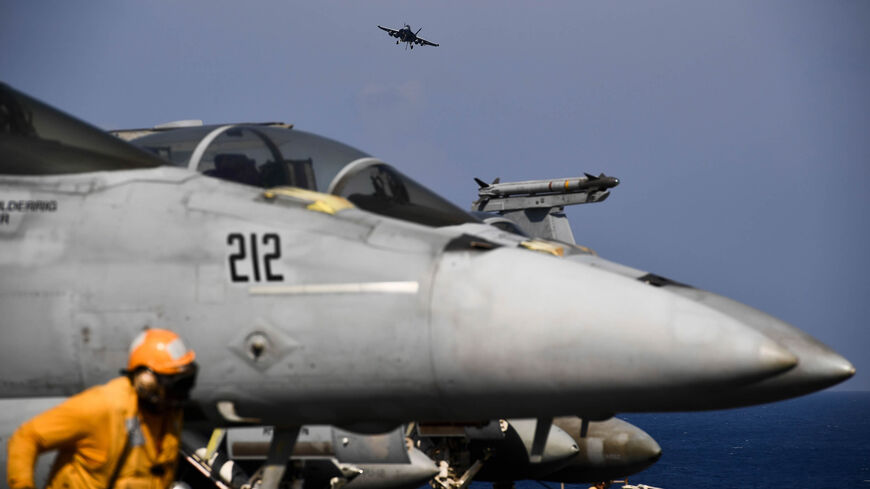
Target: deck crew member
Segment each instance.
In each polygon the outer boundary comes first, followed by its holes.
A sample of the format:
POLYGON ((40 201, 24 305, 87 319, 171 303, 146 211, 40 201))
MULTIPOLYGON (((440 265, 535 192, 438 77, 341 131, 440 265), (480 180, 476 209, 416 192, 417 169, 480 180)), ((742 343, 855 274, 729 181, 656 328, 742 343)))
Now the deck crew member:
POLYGON ((128 363, 121 376, 101 385, 90 388, 22 424, 8 441, 7 482, 11 489, 34 489, 34 467, 37 457, 45 451, 59 450, 46 487, 50 489, 101 489, 109 487, 120 489, 166 489, 174 479, 182 422, 182 405, 194 383, 197 370, 195 355, 174 332, 162 329, 147 329, 137 336, 130 348, 128 363))

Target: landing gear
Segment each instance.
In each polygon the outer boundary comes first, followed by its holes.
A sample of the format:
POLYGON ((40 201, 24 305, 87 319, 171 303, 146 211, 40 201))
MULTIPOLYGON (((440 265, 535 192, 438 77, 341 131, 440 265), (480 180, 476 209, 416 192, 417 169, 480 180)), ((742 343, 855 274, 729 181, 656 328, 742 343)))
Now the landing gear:
MULTIPOLYGON (((262 480, 261 489, 278 489, 280 483, 285 471, 299 432, 299 427, 275 427, 273 433, 273 437, 270 445, 269 452, 262 474, 262 480)), ((292 489, 302 488, 302 479, 298 479, 293 481, 292 489)))
POLYGON ((472 462, 466 440, 459 440, 454 438, 446 437, 439 440, 435 439, 429 441, 425 450, 430 457, 438 461, 439 473, 429 483, 435 489, 467 489, 474 478, 492 456, 492 452, 488 448, 472 462), (464 472, 460 472, 464 468, 464 472))
MULTIPOLYGON (((474 477, 482 468, 485 461, 489 458, 489 453, 482 459, 476 460, 461 476, 455 473, 455 471, 451 468, 447 462, 443 460, 439 462, 440 473, 431 480, 430 485, 437 489, 466 489, 472 481, 474 477)), ((513 489, 512 485, 507 489, 513 489)))
POLYGON ((194 487, 214 487, 218 489, 277 489, 281 487, 289 489, 302 489, 304 481, 303 476, 304 461, 289 461, 299 432, 299 427, 274 427, 266 462, 250 477, 231 460, 227 459, 225 441, 226 429, 215 429, 206 447, 202 447, 194 450, 193 446, 201 446, 198 440, 186 439, 194 442, 189 451, 181 450, 185 460, 197 471, 191 472, 198 482, 194 487), (288 463, 292 465, 292 473, 285 478, 288 463), (202 481, 208 481, 204 486, 202 481))

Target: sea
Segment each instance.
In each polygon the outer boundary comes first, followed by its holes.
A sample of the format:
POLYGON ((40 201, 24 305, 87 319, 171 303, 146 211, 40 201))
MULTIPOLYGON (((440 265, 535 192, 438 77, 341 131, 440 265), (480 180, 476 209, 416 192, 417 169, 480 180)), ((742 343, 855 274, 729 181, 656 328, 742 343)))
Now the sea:
MULTIPOLYGON (((811 488, 815 489, 870 488, 870 391, 834 391, 817 393, 791 400, 746 408, 693 413, 627 414, 618 417, 638 426, 654 437, 662 448, 663 454, 659 461, 648 469, 627 478, 632 485, 643 484, 664 489, 811 488)), ((560 489, 559 483, 529 481, 516 482, 516 489, 560 489)), ((566 488, 588 488, 590 484, 565 484, 566 488)), ((485 483, 472 483, 471 488, 480 489, 492 487, 485 483)), ((610 488, 620 488, 623 484, 615 483, 610 488)))

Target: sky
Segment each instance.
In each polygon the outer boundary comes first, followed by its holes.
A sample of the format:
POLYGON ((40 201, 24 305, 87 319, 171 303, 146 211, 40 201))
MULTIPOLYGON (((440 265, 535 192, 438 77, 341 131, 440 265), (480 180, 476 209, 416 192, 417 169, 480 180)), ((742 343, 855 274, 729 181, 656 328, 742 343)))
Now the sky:
POLYGON ((870 6, 870 1, 590 2, 419 1, 321 2, 190 0, 52 2, 0 0, 0 80, 105 129, 144 127, 180 119, 200 119, 206 122, 278 121, 350 144, 391 164, 466 209, 477 194, 473 177, 506 181, 568 177, 604 172, 622 180, 607 202, 567 208, 576 239, 603 257, 720 293, 770 313, 810 333, 848 358, 859 372, 836 390, 870 390, 870 262, 865 251, 870 225, 870 6), (375 26, 401 27, 406 22, 439 46, 406 50, 375 26))

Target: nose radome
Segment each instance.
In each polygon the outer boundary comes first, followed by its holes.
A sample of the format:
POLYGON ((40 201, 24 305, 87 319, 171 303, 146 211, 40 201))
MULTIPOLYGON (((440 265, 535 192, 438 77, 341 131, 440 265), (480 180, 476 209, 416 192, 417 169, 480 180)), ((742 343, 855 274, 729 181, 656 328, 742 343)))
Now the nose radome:
POLYGON ((832 378, 839 382, 849 379, 857 372, 853 364, 843 357, 835 353, 836 356, 829 357, 825 363, 827 363, 827 371, 831 372, 832 378))
POLYGON ((480 406, 487 405, 481 393, 497 391, 501 403, 518 409, 505 414, 518 417, 539 415, 534 409, 520 408, 524 401, 510 398, 514 394, 534 392, 548 396, 552 408, 574 413, 592 405, 615 412, 645 410, 677 410, 691 398, 698 396, 698 386, 708 389, 756 381, 795 367, 798 359, 780 344, 729 316, 704 305, 615 273, 534 252, 502 248, 485 252, 444 254, 433 282, 431 309, 432 358, 436 379, 447 398, 455 394, 466 401, 480 397, 480 406))
MULTIPOLYGON (((725 314, 767 337, 796 357, 798 362, 794 368, 785 370, 780 374, 752 383, 748 383, 738 389, 731 389, 695 398, 693 409, 706 409, 742 406, 780 400, 807 394, 842 382, 854 375, 855 369, 851 363, 836 352, 808 334, 792 325, 769 314, 724 296, 682 284, 669 279, 606 260, 597 256, 583 255, 571 255, 570 260, 589 264, 645 283, 650 286, 687 299, 725 314)), ((774 364, 779 353, 774 352, 769 360, 774 364)))
POLYGON ((765 335, 784 347, 799 360, 796 367, 783 373, 746 386, 738 392, 729 393, 733 406, 762 402, 768 402, 806 394, 831 386, 846 380, 855 374, 855 368, 849 361, 813 337, 788 323, 755 308, 714 293, 689 287, 668 285, 662 289, 710 307, 730 316, 765 335))
POLYGON ((784 371, 790 369, 798 364, 798 358, 788 350, 771 340, 769 340, 760 346, 759 351, 760 362, 768 367, 770 371, 784 371))

